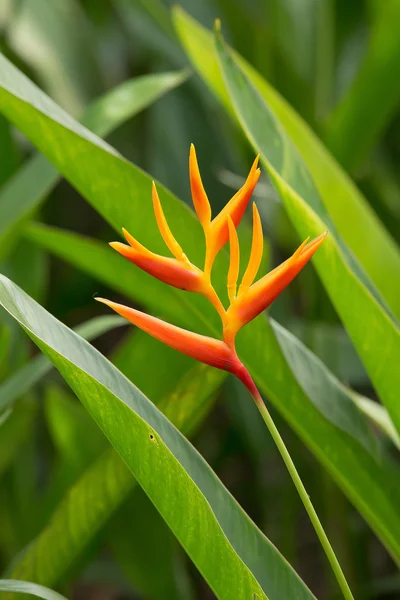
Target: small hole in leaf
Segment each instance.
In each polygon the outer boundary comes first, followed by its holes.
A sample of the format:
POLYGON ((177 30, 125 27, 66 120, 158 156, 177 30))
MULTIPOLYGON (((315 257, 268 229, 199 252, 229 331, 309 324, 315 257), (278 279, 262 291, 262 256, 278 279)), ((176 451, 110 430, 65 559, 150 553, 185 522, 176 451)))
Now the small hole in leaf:
POLYGON ((155 436, 151 433, 149 435, 151 441, 156 442, 156 440, 155 436))

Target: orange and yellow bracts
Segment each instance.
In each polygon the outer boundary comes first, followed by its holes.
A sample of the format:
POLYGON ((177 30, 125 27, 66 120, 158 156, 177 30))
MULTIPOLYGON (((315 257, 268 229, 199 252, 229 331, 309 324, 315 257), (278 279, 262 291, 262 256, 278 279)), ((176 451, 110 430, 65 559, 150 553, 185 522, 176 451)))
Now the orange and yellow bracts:
POLYGON ((158 227, 166 245, 174 257, 166 257, 153 253, 142 245, 124 229, 123 233, 129 245, 118 242, 110 243, 112 247, 144 271, 166 283, 180 289, 204 295, 216 308, 222 320, 223 339, 219 340, 185 330, 137 310, 100 298, 95 299, 106 304, 133 324, 169 346, 201 362, 232 373, 240 379, 253 395, 258 394, 250 375, 236 354, 235 339, 239 330, 268 307, 307 263, 322 243, 326 232, 310 242, 306 240, 288 260, 254 283, 262 258, 263 250, 263 235, 261 221, 256 205, 253 203, 253 238, 249 263, 238 288, 237 283, 239 271, 239 242, 236 229, 242 218, 260 175, 257 157, 244 184, 216 217, 212 219, 210 204, 202 183, 195 151, 193 144, 190 149, 189 166, 191 191, 195 210, 204 232, 206 245, 205 263, 203 270, 192 264, 173 235, 166 220, 155 185, 152 189, 153 206, 158 227), (229 240, 230 244, 230 263, 227 280, 229 306, 226 310, 211 284, 211 271, 216 255, 229 240))

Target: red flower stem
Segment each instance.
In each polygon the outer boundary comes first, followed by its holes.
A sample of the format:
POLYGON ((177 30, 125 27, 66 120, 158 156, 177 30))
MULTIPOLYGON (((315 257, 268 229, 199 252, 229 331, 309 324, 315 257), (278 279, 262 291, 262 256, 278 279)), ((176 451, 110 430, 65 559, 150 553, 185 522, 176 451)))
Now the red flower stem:
POLYGON ((308 514, 334 573, 338 583, 346 600, 355 600, 336 556, 317 514, 285 444, 263 400, 255 384, 247 370, 243 367, 244 370, 238 376, 250 392, 261 415, 281 455, 308 514))

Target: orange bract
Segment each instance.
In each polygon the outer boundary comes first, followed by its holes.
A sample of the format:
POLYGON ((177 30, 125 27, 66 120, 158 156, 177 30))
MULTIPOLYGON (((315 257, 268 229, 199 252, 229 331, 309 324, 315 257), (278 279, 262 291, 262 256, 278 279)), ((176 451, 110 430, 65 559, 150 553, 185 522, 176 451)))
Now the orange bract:
POLYGON ((174 257, 165 257, 154 253, 147 249, 123 229, 124 235, 129 245, 118 242, 110 243, 112 247, 144 271, 164 282, 180 289, 202 294, 213 304, 221 317, 223 328, 223 340, 218 340, 182 329, 136 310, 99 298, 103 302, 137 326, 169 346, 202 362, 233 373, 253 392, 254 383, 243 365, 238 358, 235 349, 235 338, 239 329, 267 308, 307 263, 322 243, 326 232, 311 241, 305 240, 289 259, 253 284, 262 259, 263 247, 263 237, 261 220, 256 205, 253 203, 253 238, 249 262, 238 289, 239 262, 240 258, 239 242, 236 229, 242 218, 260 175, 257 156, 244 184, 215 218, 211 219, 211 207, 202 182, 193 144, 190 149, 189 166, 191 191, 195 210, 204 232, 206 245, 206 256, 203 270, 192 264, 171 232, 163 211, 156 187, 153 181, 152 196, 155 216, 162 238, 174 257), (227 278, 229 306, 226 310, 211 284, 211 270, 216 256, 229 239, 230 245, 230 265, 227 278))

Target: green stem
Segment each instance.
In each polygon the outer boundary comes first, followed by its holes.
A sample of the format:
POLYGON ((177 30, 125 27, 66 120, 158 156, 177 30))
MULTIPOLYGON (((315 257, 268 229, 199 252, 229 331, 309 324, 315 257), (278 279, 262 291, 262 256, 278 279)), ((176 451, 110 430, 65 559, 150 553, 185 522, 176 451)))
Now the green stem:
POLYGON ((300 496, 311 521, 336 577, 338 583, 346 600, 354 600, 354 598, 332 547, 316 512, 283 440, 273 420, 258 391, 254 386, 252 393, 253 398, 260 413, 264 421, 267 426, 288 470, 296 488, 300 496))

